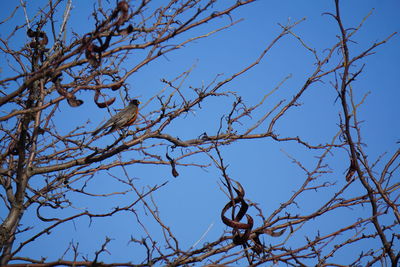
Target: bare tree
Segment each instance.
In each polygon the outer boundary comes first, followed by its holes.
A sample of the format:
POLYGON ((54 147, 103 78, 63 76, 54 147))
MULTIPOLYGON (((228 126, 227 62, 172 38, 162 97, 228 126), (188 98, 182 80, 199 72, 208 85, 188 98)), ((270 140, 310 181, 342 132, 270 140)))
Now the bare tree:
MULTIPOLYGON (((101 112, 108 111, 113 116, 118 102, 127 103, 138 96, 127 80, 161 57, 201 39, 233 26, 238 22, 232 13, 255 0, 232 1, 198 0, 157 2, 148 0, 108 2, 98 1, 93 7, 93 26, 90 32, 69 31, 72 1, 57 1, 49 0, 34 17, 28 17, 25 0, 15 8, 25 10, 26 21, 12 26, 9 34, 1 39, 1 51, 8 64, 2 72, 0 104, 3 108, 1 118, 1 161, 0 174, 2 210, 6 211, 0 228, 1 264, 15 266, 95 266, 207 265, 218 266, 234 264, 257 266, 266 263, 280 263, 292 266, 306 266, 310 264, 321 266, 370 266, 376 263, 396 267, 399 261, 399 150, 386 157, 372 157, 365 151, 361 121, 358 111, 366 96, 357 97, 353 88, 354 81, 363 73, 363 60, 388 41, 395 33, 359 52, 352 52, 349 45, 363 25, 344 25, 340 12, 339 1, 335 0, 335 11, 325 14, 337 25, 338 41, 322 51, 315 50, 293 31, 302 20, 281 25, 281 30, 254 61, 227 77, 216 75, 214 79, 199 86, 185 86, 193 69, 185 70, 174 79, 162 79, 164 86, 159 92, 141 96, 140 111, 133 126, 119 128, 111 134, 105 132, 92 136, 96 126, 88 117, 82 124, 76 117, 64 122, 70 109, 81 109, 86 105, 94 105, 101 112), (214 206, 220 215, 217 220, 227 228, 218 238, 186 248, 163 218, 154 193, 162 191, 167 182, 156 185, 138 180, 128 168, 132 166, 151 165, 178 177, 181 170, 190 167, 216 169, 221 174, 220 186, 227 200, 214 206), (279 144, 290 142, 310 151, 310 157, 318 157, 312 168, 289 154, 293 162, 303 171, 301 184, 285 201, 274 207, 271 212, 247 198, 243 178, 231 176, 222 148, 247 140, 266 139, 279 144), (23 250, 41 239, 46 239, 52 232, 84 217, 90 220, 109 219, 124 213, 130 214, 136 228, 141 229, 144 237, 139 239, 132 236, 130 241, 142 254, 134 254, 129 262, 102 263, 102 256, 109 252, 107 248, 113 241, 104 235, 104 241, 89 255, 82 255, 78 241, 64 244, 66 252, 55 261, 48 261, 45 254, 34 258, 24 256, 23 250), (316 60, 311 73, 288 101, 278 95, 287 77, 271 91, 260 96, 258 103, 246 103, 240 93, 229 90, 229 85, 258 64, 284 36, 291 37, 316 60), (276 126, 300 102, 311 87, 321 82, 328 84, 337 92, 337 101, 341 103, 338 120, 330 123, 338 126, 335 135, 326 137, 326 143, 315 144, 294 133, 284 137, 276 126), (365 209, 369 212, 348 219, 334 229, 307 235, 306 242, 294 242, 308 225, 344 209, 365 209), (171 130, 182 118, 202 115, 211 117, 209 122, 216 130, 187 138, 171 130), (360 250, 344 265, 335 262, 335 255, 355 245, 371 240, 376 244, 371 250, 360 250), (330 155, 343 155, 347 155, 345 160, 348 169, 338 182, 330 178, 330 155), (211 116, 203 106, 212 98, 229 99, 220 116, 211 116), (121 204, 101 210, 95 204, 80 210, 79 200, 101 198, 99 206, 118 197, 121 204), (310 209, 294 209, 310 191, 325 196, 310 209), (109 177, 109 191, 98 193, 91 184, 103 174, 109 177), (147 227, 154 223, 163 234, 155 236, 147 227), (266 101, 272 93, 280 98, 272 106, 266 101), (22 40, 27 35, 28 42, 20 48, 13 40, 22 40), (30 216, 29 222, 21 223, 25 216, 30 216)), ((0 22, 6 26, 14 16, 14 12, 0 22)))

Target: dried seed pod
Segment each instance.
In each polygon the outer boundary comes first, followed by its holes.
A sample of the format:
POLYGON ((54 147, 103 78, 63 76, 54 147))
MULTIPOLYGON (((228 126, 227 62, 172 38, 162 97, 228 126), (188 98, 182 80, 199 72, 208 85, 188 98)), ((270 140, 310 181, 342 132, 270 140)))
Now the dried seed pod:
POLYGON ((103 102, 99 102, 100 91, 98 90, 97 90, 94 97, 94 100, 96 104, 99 108, 103 108, 107 107, 111 105, 115 102, 115 97, 112 98, 107 101, 103 102))
POLYGON ((67 100, 68 104, 72 107, 77 107, 83 104, 84 103, 83 100, 77 99, 73 94, 71 98, 67 98, 67 100))
POLYGON ((248 240, 250 236, 251 232, 254 222, 253 218, 250 215, 246 214, 247 222, 247 224, 248 226, 243 234, 241 234, 238 232, 236 232, 233 238, 233 242, 238 245, 242 245, 246 243, 248 240))
POLYGON ((114 91, 120 89, 122 87, 122 83, 117 83, 119 84, 112 85, 110 88, 114 91))
POLYGON ((84 102, 83 100, 77 99, 75 95, 70 92, 69 92, 63 88, 62 87, 60 83, 60 80, 61 74, 57 75, 56 76, 56 77, 52 79, 52 80, 55 85, 57 91, 60 95, 65 97, 67 100, 68 104, 72 107, 77 107, 83 104, 84 102))
POLYGON ((125 13, 129 11, 129 5, 126 1, 122 1, 118 3, 117 8, 120 11, 125 13))
POLYGON ((36 36, 36 32, 34 31, 30 28, 27 30, 27 33, 28 37, 33 38, 36 36))
POLYGON ((128 18, 129 12, 129 4, 125 1, 120 1, 117 6, 117 10, 121 13, 118 19, 117 24, 119 26, 123 24, 128 18))

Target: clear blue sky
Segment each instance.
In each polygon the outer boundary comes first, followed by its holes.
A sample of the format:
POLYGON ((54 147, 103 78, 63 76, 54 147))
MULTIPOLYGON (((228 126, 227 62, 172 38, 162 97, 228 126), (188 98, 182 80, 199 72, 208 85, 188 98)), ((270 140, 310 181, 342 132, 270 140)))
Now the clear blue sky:
MULTIPOLYGON (((294 31, 310 46, 322 53, 323 49, 332 46, 337 40, 338 28, 334 20, 322 12, 334 12, 334 1, 322 1, 318 0, 300 1, 288 0, 274 1, 262 0, 241 9, 233 14, 234 19, 244 18, 244 21, 231 28, 205 39, 201 39, 150 64, 128 80, 132 95, 145 102, 165 86, 159 81, 163 78, 171 79, 194 66, 194 70, 185 85, 194 87, 212 81, 216 74, 223 74, 225 78, 252 62, 281 30, 279 25, 306 18, 294 31)), ((176 180, 170 176, 170 167, 132 166, 127 168, 133 176, 138 178, 136 186, 153 186, 169 180, 165 187, 154 194, 154 198, 159 204, 160 216, 175 234, 183 248, 189 248, 210 228, 200 244, 216 239, 226 229, 220 219, 220 212, 227 199, 219 188, 220 173, 213 167, 205 169, 177 167, 180 175, 176 180)), ((303 182, 304 173, 287 157, 286 153, 302 161, 309 168, 316 162, 315 154, 293 143, 277 143, 269 139, 250 141, 243 141, 221 149, 231 177, 241 182, 246 191, 246 197, 259 205, 267 216, 283 202, 303 182)), ((359 112, 360 120, 365 120, 362 127, 371 163, 384 152, 393 153, 398 147, 400 128, 398 120, 400 93, 400 38, 397 34, 389 43, 377 49, 375 54, 363 60, 367 67, 354 84, 358 96, 371 92, 359 112)), ((111 255, 103 254, 100 260, 106 262, 138 261, 133 251, 137 252, 129 242, 130 236, 140 239, 144 234, 133 216, 118 215, 111 220, 94 220, 90 226, 87 217, 53 231, 52 236, 39 238, 35 245, 27 246, 21 254, 28 256, 47 255, 51 261, 59 258, 71 240, 79 241, 79 248, 92 258, 106 235, 113 239, 108 248, 111 255)), ((302 48, 294 37, 286 36, 271 51, 258 66, 229 85, 229 90, 237 92, 249 103, 255 104, 260 97, 280 83, 287 75, 292 75, 277 93, 269 98, 271 108, 282 98, 289 99, 313 71, 313 56, 302 48)), ((335 101, 337 94, 329 83, 319 83, 301 99, 303 106, 293 109, 276 128, 281 136, 301 136, 312 144, 326 143, 338 130, 337 126, 340 103, 335 101)), ((355 54, 400 29, 399 11, 400 0, 354 0, 341 2, 344 25, 348 28, 356 27, 368 13, 373 12, 362 28, 354 37, 355 42, 351 46, 355 54)), ((203 105, 209 113, 190 114, 167 130, 172 135, 178 135, 183 139, 195 138, 204 132, 212 132, 217 129, 220 116, 231 104, 230 99, 214 98, 203 105)), ((305 242, 304 235, 315 236, 317 227, 323 233, 333 229, 350 217, 370 213, 369 207, 358 211, 342 211, 308 225, 291 241, 293 246, 305 242)), ((80 33, 92 30, 91 8, 96 1, 75 1, 70 27, 80 33)), ((329 158, 333 172, 323 177, 342 185, 347 167, 347 156, 344 151, 329 158)), ((93 105, 69 110, 69 114, 82 121, 88 121, 86 115, 94 117, 90 126, 94 129, 108 114, 101 114, 93 105)), ((321 198, 329 196, 330 190, 324 193, 309 193, 299 199, 299 209, 291 208, 292 213, 311 211, 321 198)), ((89 205, 100 211, 104 208, 120 205, 128 200, 122 197, 109 204, 101 200, 76 202, 83 211, 89 205)), ((100 193, 110 189, 109 177, 105 175, 96 178, 93 188, 100 193)), ((355 256, 350 251, 336 254, 338 263, 348 264, 355 256)), ((18 1, 4 1, 0 16, 3 20, 18 1)), ((161 238, 160 232, 149 217, 147 228, 161 238)), ((22 10, 18 10, 14 20, 20 24, 24 19, 22 10)), ((216 24, 212 23, 191 33, 204 33, 216 24)), ((265 237, 264 242, 274 244, 280 242, 280 238, 265 237)), ((36 13, 36 5, 28 3, 29 17, 36 13)), ((23 223, 29 224, 31 217, 35 215, 33 211, 26 214, 23 223)), ((141 111, 144 115, 152 110, 151 103, 141 111)), ((10 30, 0 26, 2 38, 10 30)), ((76 125, 79 121, 69 121, 64 127, 76 125)), ((200 162, 207 163, 206 158, 199 158, 200 162)), ((22 46, 25 40, 21 39, 21 43, 14 45, 22 46)), ((138 207, 138 212, 143 215, 143 210, 138 207)), ((351 192, 356 193, 358 184, 351 192)), ((1 78, 8 74, 2 71, 1 78)), ((367 249, 370 244, 363 244, 367 249)))

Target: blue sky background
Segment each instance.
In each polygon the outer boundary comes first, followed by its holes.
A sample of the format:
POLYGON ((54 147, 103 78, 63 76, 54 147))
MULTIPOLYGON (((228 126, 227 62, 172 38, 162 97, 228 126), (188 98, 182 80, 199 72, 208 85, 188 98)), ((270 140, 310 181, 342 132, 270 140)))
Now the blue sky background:
MULTIPOLYGON (((216 74, 222 74, 222 80, 254 61, 265 48, 281 31, 280 25, 307 18, 292 30, 320 54, 337 42, 338 27, 332 17, 321 14, 334 11, 334 1, 311 0, 307 1, 282 0, 278 1, 262 0, 242 8, 232 14, 234 19, 245 18, 241 23, 208 38, 199 40, 156 60, 128 79, 131 97, 139 98, 143 104, 164 87, 161 78, 172 79, 193 66, 193 70, 183 87, 199 87, 212 81, 216 74)), ((180 175, 176 180, 170 176, 170 166, 133 165, 126 168, 130 175, 137 178, 135 184, 139 189, 169 181, 167 185, 153 194, 163 220, 176 235, 183 249, 188 249, 207 231, 200 244, 217 239, 226 229, 220 219, 220 211, 228 199, 219 188, 221 175, 214 166, 204 169, 192 167, 177 167, 180 175)), ((240 181, 246 191, 246 197, 260 206, 267 217, 303 183, 306 175, 292 161, 287 154, 299 160, 307 167, 311 168, 319 154, 299 146, 293 142, 277 143, 271 139, 262 139, 237 142, 221 149, 230 177, 240 181)), ((400 130, 398 121, 400 92, 400 39, 397 34, 386 44, 375 50, 376 54, 370 56, 362 61, 366 66, 363 72, 353 85, 358 99, 366 93, 371 92, 359 111, 359 120, 365 120, 362 126, 363 138, 372 163, 385 151, 390 155, 397 150, 400 130)), ((138 261, 146 255, 128 242, 131 236, 139 239, 145 235, 132 214, 120 214, 111 219, 90 220, 84 217, 53 231, 52 235, 40 238, 20 253, 25 256, 49 256, 49 260, 59 259, 70 241, 79 242, 79 248, 87 254, 81 254, 92 259, 106 235, 114 240, 107 246, 111 254, 102 254, 100 260, 106 262, 138 261)), ((226 86, 224 90, 235 91, 249 104, 254 104, 289 75, 291 76, 276 93, 267 98, 267 107, 272 107, 282 99, 289 99, 303 84, 314 69, 312 54, 306 51, 294 37, 287 35, 276 45, 258 66, 226 86)), ((314 84, 301 100, 302 106, 292 109, 275 127, 280 136, 299 136, 313 144, 329 142, 331 138, 338 130, 338 115, 341 109, 336 93, 327 79, 325 83, 314 84)), ((362 28, 354 37, 355 42, 351 46, 351 56, 356 54, 400 29, 398 14, 400 2, 396 0, 374 1, 351 0, 341 2, 343 22, 347 28, 356 27, 368 13, 373 12, 362 28)), ((209 98, 197 112, 179 120, 166 130, 169 134, 185 139, 192 139, 205 132, 213 134, 217 131, 220 118, 231 105, 233 98, 209 98)), ((317 229, 326 234, 351 219, 371 213, 368 205, 362 210, 341 210, 306 225, 289 243, 294 247, 306 243, 305 236, 314 236, 317 229)), ((90 100, 87 104, 75 109, 63 106, 69 113, 57 118, 66 131, 90 119, 89 130, 96 128, 98 124, 109 116, 106 112, 101 113, 90 100)), ((94 25, 90 15, 95 1, 73 1, 74 7, 68 27, 79 33, 90 31, 94 25)), ((90 199, 73 196, 78 209, 84 210, 87 206, 99 211, 131 201, 136 196, 130 194, 116 197, 110 202, 100 198, 90 199)), ((332 172, 321 178, 343 185, 348 159, 346 152, 338 150, 328 158, 332 172)), ((304 194, 298 201, 299 208, 290 207, 290 212, 303 214, 315 209, 319 202, 330 197, 333 191, 329 189, 304 194)), ((105 192, 120 188, 107 173, 96 175, 89 185, 95 192, 105 192)), ((149 216, 144 215, 143 207, 137 206, 137 212, 146 218, 145 222, 149 232, 162 239, 160 229, 149 216)), ((227 23, 228 19, 222 19, 194 30, 186 35, 195 36, 227 23)), ((336 263, 349 264, 356 257, 351 250, 337 252, 336 263)), ((4 1, 0 16, 3 20, 19 1, 4 1)), ((188 158, 183 163, 198 162, 209 165, 210 160, 205 157, 188 158)), ((27 3, 30 18, 36 13, 37 4, 45 1, 27 3)), ((23 220, 24 225, 33 223, 34 211, 28 211, 23 220)), ((349 195, 362 192, 360 183, 355 182, 350 188, 349 195)), ((154 101, 141 109, 141 114, 148 114, 158 103, 154 101)), ((25 21, 21 8, 13 19, 17 25, 25 21)), ((273 238, 266 235, 263 242, 274 244, 281 242, 283 238, 273 238)), ((366 249, 371 248, 378 240, 360 243, 366 249)), ((0 24, 0 33, 3 38, 10 30, 0 24)), ((15 39, 15 46, 22 46, 26 40, 22 37, 15 39)), ((1 62, 2 78, 7 77, 5 62, 1 62)), ((170 153, 175 156, 179 155, 179 150, 170 153)), ((35 220, 35 227, 39 229, 40 223, 35 220)), ((113 172, 117 177, 123 173, 113 172)), ((256 225, 260 226, 260 220, 256 220, 256 225)), ((81 97, 92 98, 89 94, 81 97)), ((4 219, 4 209, 0 214, 4 219)), ((132 158, 137 155, 124 155, 132 158)), ((31 236, 27 233, 20 236, 31 236)))

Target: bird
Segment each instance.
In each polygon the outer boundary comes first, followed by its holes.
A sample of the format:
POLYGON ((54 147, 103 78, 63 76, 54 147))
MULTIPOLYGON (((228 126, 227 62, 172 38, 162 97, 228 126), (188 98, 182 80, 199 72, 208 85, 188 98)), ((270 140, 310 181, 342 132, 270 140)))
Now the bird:
POLYGON ((138 112, 138 107, 140 103, 140 101, 136 99, 134 99, 130 101, 128 106, 121 110, 113 116, 106 122, 95 130, 92 134, 92 136, 94 136, 100 132, 108 128, 111 128, 104 134, 108 134, 116 130, 129 126, 133 124, 137 118, 138 112))

